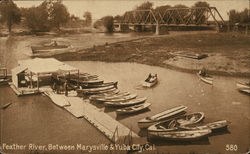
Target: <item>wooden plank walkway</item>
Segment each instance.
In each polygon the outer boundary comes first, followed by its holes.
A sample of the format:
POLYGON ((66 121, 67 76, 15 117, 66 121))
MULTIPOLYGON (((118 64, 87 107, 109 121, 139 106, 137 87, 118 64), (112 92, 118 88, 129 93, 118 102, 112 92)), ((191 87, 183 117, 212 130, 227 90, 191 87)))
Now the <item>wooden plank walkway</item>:
POLYGON ((70 103, 67 101, 66 96, 65 96, 62 94, 57 94, 52 91, 47 91, 43 92, 52 100, 52 102, 61 107, 70 106, 70 103))
POLYGON ((103 133, 106 137, 108 137, 111 141, 116 142, 130 135, 133 137, 131 138, 139 138, 139 136, 131 130, 116 120, 111 117, 102 110, 89 103, 89 100, 85 99, 87 100, 84 100, 84 109, 83 114, 84 112, 84 118, 87 120, 103 133), (117 134, 114 136, 115 133, 117 128, 117 134))
POLYGON ((80 118, 84 117, 83 113, 84 107, 83 100, 81 98, 77 97, 65 97, 68 102, 70 102, 70 106, 65 106, 64 108, 69 112, 75 116, 75 117, 80 118))
POLYGON ((116 142, 122 140, 130 135, 133 139, 139 138, 139 136, 131 130, 119 122, 108 115, 108 114, 104 113, 103 109, 100 109, 90 103, 88 99, 83 100, 83 99, 79 97, 75 97, 71 96, 67 97, 62 94, 56 94, 52 91, 48 89, 44 89, 44 93, 49 97, 50 97, 53 102, 59 106, 64 107, 65 109, 76 117, 79 118, 83 117, 95 127, 100 131, 108 138, 113 142, 116 142), (69 106, 64 106, 67 105, 69 106))

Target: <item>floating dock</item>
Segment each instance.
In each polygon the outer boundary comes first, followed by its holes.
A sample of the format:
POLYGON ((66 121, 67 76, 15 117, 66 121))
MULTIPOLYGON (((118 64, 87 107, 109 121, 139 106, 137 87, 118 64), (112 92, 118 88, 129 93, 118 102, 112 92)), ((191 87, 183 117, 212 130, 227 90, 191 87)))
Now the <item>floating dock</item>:
POLYGON ((94 126, 108 138, 113 142, 116 143, 119 141, 123 140, 127 137, 131 137, 133 140, 137 141, 140 137, 130 129, 125 126, 105 113, 104 113, 103 109, 100 109, 90 103, 88 99, 83 99, 79 97, 75 97, 71 96, 67 97, 62 94, 56 94, 50 91, 49 92, 45 91, 46 95, 51 98, 51 99, 55 104, 65 108, 65 109, 73 115, 78 118, 84 118, 94 126), (71 105, 66 105, 65 101, 66 102, 67 102, 71 105))
POLYGON ((25 88, 17 88, 14 84, 10 82, 9 84, 12 89, 16 94, 17 96, 30 95, 42 93, 37 89, 25 88))

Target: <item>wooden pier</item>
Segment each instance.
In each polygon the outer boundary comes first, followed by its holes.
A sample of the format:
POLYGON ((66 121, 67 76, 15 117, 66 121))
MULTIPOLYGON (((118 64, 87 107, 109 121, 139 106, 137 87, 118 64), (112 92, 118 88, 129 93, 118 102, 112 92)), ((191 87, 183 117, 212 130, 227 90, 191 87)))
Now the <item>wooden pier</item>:
POLYGON ((125 126, 105 113, 104 113, 103 109, 100 109, 90 103, 88 99, 83 99, 79 97, 74 96, 76 97, 71 96, 67 97, 62 94, 61 95, 57 94, 53 94, 53 92, 49 91, 50 92, 45 92, 48 97, 50 97, 53 102, 58 105, 65 108, 65 109, 73 115, 78 118, 84 118, 100 131, 109 139, 113 142, 116 143, 128 137, 130 137, 135 141, 139 141, 139 136, 130 129, 125 126), (64 105, 66 104, 61 102, 67 102, 71 105, 64 105))

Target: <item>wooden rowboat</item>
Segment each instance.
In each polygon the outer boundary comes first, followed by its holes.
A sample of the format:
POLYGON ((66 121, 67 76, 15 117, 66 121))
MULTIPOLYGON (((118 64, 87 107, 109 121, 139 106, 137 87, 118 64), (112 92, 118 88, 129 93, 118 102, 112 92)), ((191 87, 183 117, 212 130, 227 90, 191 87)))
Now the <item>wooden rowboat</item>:
POLYGON ((196 126, 194 125, 190 125, 180 126, 180 128, 188 130, 195 130, 200 129, 198 130, 205 129, 211 129, 213 131, 224 129, 228 128, 227 127, 230 123, 229 121, 225 120, 219 120, 221 121, 216 121, 214 122, 201 125, 196 126))
POLYGON ((157 76, 152 76, 154 77, 151 77, 149 81, 147 81, 145 80, 142 84, 143 87, 148 87, 148 88, 152 87, 157 84, 158 80, 157 76))
POLYGON ((94 91, 90 92, 92 91, 82 92, 82 94, 87 95, 103 94, 104 93, 115 93, 113 94, 118 93, 119 93, 119 89, 115 88, 110 89, 98 91, 94 91))
POLYGON ((112 86, 117 87, 118 82, 109 82, 101 84, 98 84, 94 85, 96 84, 92 85, 90 84, 86 85, 82 84, 82 88, 85 89, 94 88, 98 88, 112 86))
POLYGON ((212 86, 213 82, 213 78, 210 76, 203 76, 198 73, 197 74, 197 75, 201 81, 206 82, 204 83, 211 84, 212 86))
POLYGON ((79 92, 81 92, 85 93, 83 92, 94 92, 106 90, 110 89, 115 88, 114 85, 110 85, 110 86, 103 87, 95 88, 81 89, 77 89, 77 92, 81 93, 79 92))
POLYGON ((160 131, 170 131, 177 130, 178 128, 178 127, 187 125, 191 124, 195 124, 203 120, 204 118, 204 113, 202 112, 194 112, 196 113, 186 114, 188 115, 183 115, 179 117, 169 120, 161 122, 160 122, 149 127, 148 129, 149 135, 151 132, 160 131))
POLYGON ((187 130, 181 131, 183 130, 176 131, 160 132, 150 132, 152 133, 148 136, 150 137, 154 137, 163 139, 167 140, 178 141, 189 141, 198 140, 207 137, 212 131, 209 129, 202 129, 200 130, 187 130))
POLYGON ((242 88, 238 89, 239 91, 247 94, 250 94, 250 88, 242 88))
POLYGON ((128 92, 123 92, 121 93, 116 94, 104 95, 99 95, 101 94, 97 95, 93 95, 89 97, 90 100, 95 101, 100 101, 109 99, 113 99, 121 97, 130 95, 130 93, 128 92))
POLYGON ((249 83, 245 83, 237 82, 236 85, 238 90, 241 92, 248 94, 250 94, 250 81, 249 83))
POLYGON ((142 104, 135 105, 133 106, 127 107, 120 109, 116 110, 116 113, 119 114, 125 114, 134 113, 140 111, 141 111, 148 108, 151 104, 152 103, 144 103, 142 104))
POLYGON ((118 102, 127 101, 133 99, 137 97, 137 94, 131 94, 129 95, 117 98, 104 100, 102 101, 106 102, 104 101, 113 102, 118 102))
POLYGON ((246 83, 236 82, 236 84, 237 88, 241 89, 242 88, 249 88, 250 90, 250 83, 246 83))
POLYGON ((162 121, 173 118, 174 116, 184 114, 185 112, 183 111, 187 109, 187 107, 182 105, 180 106, 178 106, 164 111, 150 117, 147 117, 138 121, 138 124, 139 128, 146 128, 152 125, 161 121, 162 121))
POLYGON ((143 98, 138 98, 127 101, 123 102, 125 101, 119 102, 106 102, 104 103, 106 107, 107 106, 112 106, 116 107, 129 106, 139 104, 144 102, 148 99, 145 97, 141 97, 143 98))

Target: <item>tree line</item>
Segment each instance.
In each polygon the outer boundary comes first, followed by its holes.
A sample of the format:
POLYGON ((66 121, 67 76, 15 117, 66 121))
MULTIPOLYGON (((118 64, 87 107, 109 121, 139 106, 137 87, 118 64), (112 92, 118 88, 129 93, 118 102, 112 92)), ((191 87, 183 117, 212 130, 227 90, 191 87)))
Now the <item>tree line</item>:
POLYGON ((0 23, 5 23, 10 33, 14 24, 20 24, 21 21, 25 22, 24 23, 30 30, 35 32, 48 31, 55 29, 60 31, 61 26, 69 22, 78 22, 82 21, 82 25, 85 26, 90 26, 92 22, 92 16, 90 12, 85 12, 83 16, 84 20, 80 20, 80 18, 70 14, 67 9, 65 5, 63 4, 61 0, 46 0, 42 2, 39 6, 35 6, 28 8, 18 8, 16 4, 11 0, 4 0, 0 2, 0 23))

